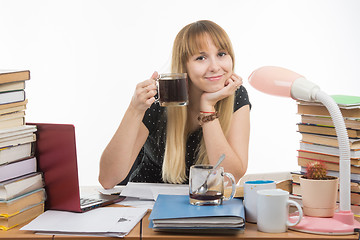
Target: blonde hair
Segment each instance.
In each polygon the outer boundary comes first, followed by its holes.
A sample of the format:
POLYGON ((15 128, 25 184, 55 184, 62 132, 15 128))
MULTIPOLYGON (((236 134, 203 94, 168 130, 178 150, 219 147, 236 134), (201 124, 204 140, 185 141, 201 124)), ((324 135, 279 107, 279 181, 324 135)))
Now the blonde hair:
MULTIPOLYGON (((184 27, 176 36, 173 47, 171 71, 183 73, 187 72, 186 65, 190 57, 198 53, 202 49, 207 49, 207 44, 205 38, 209 36, 217 48, 225 50, 231 57, 234 64, 234 55, 232 46, 229 38, 225 31, 220 26, 213 22, 206 20, 202 20, 190 24, 184 27)), ((162 177, 164 182, 175 183, 182 183, 187 180, 185 159, 187 138, 190 133, 187 111, 187 107, 167 107, 167 125, 166 144, 162 170, 162 177)), ((216 103, 215 108, 219 115, 219 122, 226 136, 229 130, 231 120, 233 112, 234 100, 234 96, 232 95, 216 103)), ((203 137, 198 148, 196 164, 208 164, 209 162, 203 137)))

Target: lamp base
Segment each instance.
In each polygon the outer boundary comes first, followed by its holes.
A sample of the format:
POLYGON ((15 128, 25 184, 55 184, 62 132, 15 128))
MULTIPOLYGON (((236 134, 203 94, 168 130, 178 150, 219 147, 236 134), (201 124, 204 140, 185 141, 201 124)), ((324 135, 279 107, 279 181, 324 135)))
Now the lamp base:
MULTIPOLYGON (((319 234, 328 235, 346 235, 355 234, 354 229, 360 228, 360 223, 354 219, 354 214, 350 211, 338 211, 340 212, 335 212, 334 216, 330 218, 321 217, 317 217, 303 216, 303 217, 299 224, 295 226, 289 227, 289 229, 303 232, 319 234)), ((290 216, 289 219, 292 223, 299 216, 290 216)))

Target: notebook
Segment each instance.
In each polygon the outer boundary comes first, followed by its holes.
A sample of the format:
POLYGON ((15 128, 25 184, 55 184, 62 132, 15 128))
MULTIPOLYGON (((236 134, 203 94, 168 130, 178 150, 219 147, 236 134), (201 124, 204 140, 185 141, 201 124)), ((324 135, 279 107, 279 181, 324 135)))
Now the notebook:
POLYGON ((83 212, 98 207, 109 205, 121 201, 124 197, 117 195, 106 195, 99 193, 86 196, 80 196, 78 176, 76 146, 75 129, 74 125, 68 124, 33 123, 26 123, 29 125, 37 125, 36 137, 37 137, 35 153, 38 161, 38 171, 43 172, 47 197, 46 204, 46 209, 67 211, 76 212, 83 212))
POLYGON ((187 232, 184 230, 192 230, 189 232, 199 232, 224 231, 243 231, 245 226, 245 219, 243 201, 242 199, 233 199, 228 201, 224 201, 223 204, 215 206, 195 206, 190 204, 189 195, 169 195, 159 194, 149 217, 149 228, 159 231, 170 231, 187 232))

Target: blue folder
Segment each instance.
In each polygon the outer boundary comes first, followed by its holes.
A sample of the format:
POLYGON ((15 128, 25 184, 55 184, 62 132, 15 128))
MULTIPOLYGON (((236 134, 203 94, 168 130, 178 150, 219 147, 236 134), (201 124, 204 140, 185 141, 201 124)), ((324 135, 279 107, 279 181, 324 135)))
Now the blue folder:
POLYGON ((245 220, 244 208, 242 199, 233 199, 228 201, 224 201, 222 205, 214 206, 195 206, 190 204, 188 195, 164 195, 160 194, 157 199, 155 203, 152 211, 149 218, 150 221, 149 228, 160 229, 169 229, 169 227, 164 228, 160 227, 154 227, 153 221, 160 220, 178 220, 182 219, 186 222, 187 219, 199 218, 204 217, 208 218, 211 217, 219 220, 227 218, 235 219, 236 222, 242 222, 241 227, 235 227, 235 228, 228 226, 217 227, 213 225, 207 226, 197 227, 196 225, 187 227, 172 227, 175 229, 183 228, 186 229, 196 229, 205 228, 224 229, 222 228, 231 229, 235 229, 239 230, 244 228, 245 220))

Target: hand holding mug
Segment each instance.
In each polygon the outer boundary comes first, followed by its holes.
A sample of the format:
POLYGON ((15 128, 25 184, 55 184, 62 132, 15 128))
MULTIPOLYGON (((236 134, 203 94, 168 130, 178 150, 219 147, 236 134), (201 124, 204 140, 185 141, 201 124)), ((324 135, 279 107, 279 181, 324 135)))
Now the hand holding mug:
POLYGON ((158 73, 154 72, 151 77, 150 79, 144 81, 137 84, 134 94, 131 101, 130 105, 141 112, 145 112, 152 104, 155 100, 155 96, 157 93, 156 78, 158 77, 158 73))

